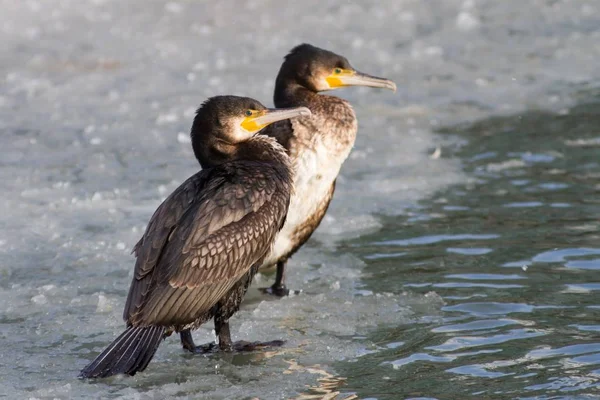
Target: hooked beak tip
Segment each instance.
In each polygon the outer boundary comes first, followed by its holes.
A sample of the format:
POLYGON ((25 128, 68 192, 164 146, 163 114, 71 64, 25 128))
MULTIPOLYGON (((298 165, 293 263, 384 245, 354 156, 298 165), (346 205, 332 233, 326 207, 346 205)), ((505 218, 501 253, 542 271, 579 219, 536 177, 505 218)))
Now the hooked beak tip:
POLYGON ((305 117, 307 116, 311 116, 312 114, 312 112, 306 107, 302 107, 298 110, 299 112, 299 116, 305 117))

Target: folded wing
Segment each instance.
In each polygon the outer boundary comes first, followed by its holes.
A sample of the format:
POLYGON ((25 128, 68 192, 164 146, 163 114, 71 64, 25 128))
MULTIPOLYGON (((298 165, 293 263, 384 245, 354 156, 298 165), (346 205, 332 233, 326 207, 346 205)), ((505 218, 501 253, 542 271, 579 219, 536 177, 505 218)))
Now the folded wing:
POLYGON ((245 163, 238 165, 229 165, 215 170, 203 171, 193 176, 176 189, 156 210, 143 236, 134 249, 137 258, 134 275, 123 316, 129 324, 136 326, 158 325, 167 326, 183 326, 192 322, 205 313, 255 264, 263 259, 269 250, 275 235, 283 224, 289 202, 289 188, 276 172, 253 163, 245 163))

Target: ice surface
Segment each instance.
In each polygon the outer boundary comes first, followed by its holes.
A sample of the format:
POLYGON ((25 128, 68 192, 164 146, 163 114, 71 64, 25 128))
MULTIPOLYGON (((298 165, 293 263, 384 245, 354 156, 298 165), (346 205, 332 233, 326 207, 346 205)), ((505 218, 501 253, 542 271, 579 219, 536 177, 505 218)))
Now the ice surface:
MULTIPOLYGON (((431 133, 439 126, 468 121, 485 115, 514 112, 526 107, 562 109, 600 75, 596 4, 583 1, 403 1, 324 2, 311 0, 285 3, 270 0, 222 1, 0 0, 0 138, 0 206, 0 320, 4 348, 0 355, 1 392, 10 398, 174 398, 192 395, 209 398, 259 397, 263 399, 292 397, 319 377, 317 363, 333 374, 330 364, 343 359, 356 359, 374 346, 359 337, 379 325, 398 325, 413 321, 416 308, 440 309, 439 296, 394 295, 361 291, 362 263, 338 250, 339 241, 380 228, 382 215, 397 214, 438 190, 465 179, 457 162, 436 151, 448 141, 431 133), (399 93, 354 88, 338 93, 354 103, 361 128, 354 151, 342 170, 334 202, 315 239, 291 261, 289 285, 304 288, 304 294, 280 301, 265 301, 254 289, 233 322, 234 337, 244 339, 285 338, 290 342, 279 352, 242 356, 197 357, 184 355, 173 338, 162 345, 148 372, 130 380, 120 378, 91 384, 75 380, 76 372, 122 330, 121 313, 134 263, 129 253, 159 202, 198 168, 187 137, 195 109, 207 96, 224 93, 253 96, 270 105, 274 78, 282 58, 292 46, 307 41, 345 54, 357 69, 396 80, 399 93)), ((209 324, 195 335, 198 342, 213 339, 209 324)), ((536 162, 518 154, 512 163, 536 162)), ((499 169, 515 167, 510 163, 493 167, 499 169)))

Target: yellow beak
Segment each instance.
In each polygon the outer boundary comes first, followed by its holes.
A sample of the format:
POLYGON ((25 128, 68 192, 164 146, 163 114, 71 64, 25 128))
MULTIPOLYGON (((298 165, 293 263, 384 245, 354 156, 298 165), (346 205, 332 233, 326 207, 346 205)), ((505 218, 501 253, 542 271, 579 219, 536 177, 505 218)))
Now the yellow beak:
POLYGON ((309 116, 311 115, 311 111, 305 107, 295 107, 294 108, 268 109, 255 112, 254 115, 245 118, 241 124, 242 128, 251 133, 255 133, 275 122, 287 119, 309 116))
POLYGON ((396 90, 396 84, 390 80, 373 76, 357 71, 349 69, 342 69, 340 73, 334 73, 325 78, 331 89, 347 86, 363 86, 381 88, 389 89, 395 92, 396 90))

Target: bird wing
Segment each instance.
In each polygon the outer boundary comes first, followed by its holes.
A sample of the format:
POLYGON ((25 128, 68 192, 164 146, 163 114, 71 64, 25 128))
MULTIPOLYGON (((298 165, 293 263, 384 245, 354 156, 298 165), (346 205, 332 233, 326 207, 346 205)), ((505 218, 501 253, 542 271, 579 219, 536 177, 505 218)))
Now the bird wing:
POLYGON ((144 235, 134 250, 137 258, 134 275, 123 317, 132 325, 182 325, 189 324, 212 307, 252 265, 264 258, 277 232, 283 224, 289 203, 289 187, 277 183, 281 178, 272 170, 258 167, 251 163, 237 164, 198 173, 190 178, 162 203, 153 216, 144 235))

